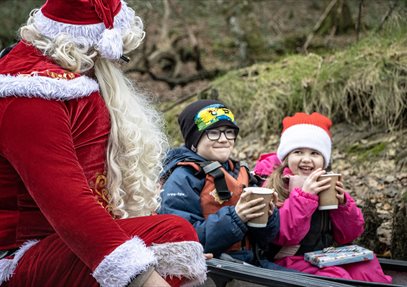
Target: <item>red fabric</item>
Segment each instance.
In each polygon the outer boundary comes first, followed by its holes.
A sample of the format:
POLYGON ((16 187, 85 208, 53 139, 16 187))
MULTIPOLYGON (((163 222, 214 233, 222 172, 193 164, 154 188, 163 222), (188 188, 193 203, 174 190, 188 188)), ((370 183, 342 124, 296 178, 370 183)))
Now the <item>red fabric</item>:
POLYGON ((43 56, 40 51, 27 44, 23 41, 20 41, 12 50, 12 51, 4 57, 0 59, 0 74, 13 75, 20 75, 29 76, 38 75, 46 77, 55 78, 73 79, 79 77, 79 74, 67 71, 58 66, 49 59, 43 56))
POLYGON ((315 112, 310 115, 305 113, 296 113, 294 116, 290 117, 285 117, 283 120, 283 129, 282 134, 287 129, 295 125, 300 124, 308 124, 317 126, 325 130, 330 137, 332 137, 330 130, 332 123, 330 119, 318 113, 315 112))
POLYGON ((114 16, 114 9, 115 7, 119 7, 120 9, 121 3, 120 1, 100 0, 91 0, 90 2, 92 3, 96 12, 96 13, 100 19, 102 19, 104 23, 106 28, 110 29, 113 28, 114 16))
MULTIPOLYGON (((90 275, 105 257, 135 235, 139 235, 147 244, 173 241, 198 240, 194 230, 190 224, 183 220, 160 216, 122 221, 114 220, 105 208, 107 199, 106 184, 106 150, 110 126, 109 113, 102 97, 97 91, 87 96, 67 101, 48 100, 32 97, 16 97, 12 94, 0 97, 0 250, 18 247, 28 240, 41 240, 22 257, 15 273, 9 282, 10 286, 94 286, 95 280, 90 275)), ((21 42, 5 57, 0 60, 0 75, 33 75, 55 69, 63 70, 43 56, 32 47, 21 42)), ((180 280, 173 279, 172 283, 176 287, 180 280)), ((50 88, 45 85, 39 88, 45 89, 50 88)), ((11 90, 18 91, 19 86, 11 90)), ((24 86, 25 92, 30 87, 24 86)), ((20 81, 22 87, 25 81, 20 81)), ((61 88, 61 92, 68 92, 61 88)))
MULTIPOLYGON (((18 245, 29 239, 42 238, 56 231, 91 269, 95 268, 104 257, 129 238, 117 225, 103 207, 98 203, 101 199, 95 200, 96 195, 88 186, 99 175, 105 172, 105 155, 109 126, 108 112, 99 93, 95 93, 83 99, 66 102, 52 101, 35 98, 8 98, 0 100, 0 116, 2 124, 0 128, 0 146, 1 156, 5 159, 1 169, 5 171, 4 178, 15 178, 14 182, 9 183, 1 193, 15 195, 9 197, 9 202, 16 201, 18 213, 18 224, 14 227, 15 241, 18 245)), ((12 234, 7 239, 9 245, 12 234)))
MULTIPOLYGON (((82 262, 55 233, 42 240, 27 251, 25 255, 18 264, 15 274, 9 281, 2 285, 2 287, 32 287, 45 286, 62 287, 66 286, 87 287, 97 287, 99 285, 91 275, 92 271, 82 262)), ((165 243, 170 242, 198 240, 197 236, 192 226, 185 220, 180 217, 172 215, 154 215, 156 216, 134 218, 115 221, 120 228, 127 234, 133 236, 138 236, 145 241, 146 245, 165 243)), ((175 277, 165 279, 173 286, 179 286, 182 279, 175 277)))
POLYGON ((41 9, 41 12, 47 17, 55 21, 70 24, 82 25, 102 23, 103 22, 107 28, 112 28, 113 24, 114 16, 117 15, 121 8, 121 0, 68 0, 70 1, 62 0, 48 0, 41 9))

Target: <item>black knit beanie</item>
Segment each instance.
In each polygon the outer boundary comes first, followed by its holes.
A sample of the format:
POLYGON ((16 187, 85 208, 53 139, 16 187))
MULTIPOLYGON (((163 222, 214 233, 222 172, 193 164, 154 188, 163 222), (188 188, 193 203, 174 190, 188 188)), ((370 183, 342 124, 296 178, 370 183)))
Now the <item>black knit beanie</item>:
POLYGON ((178 123, 179 123, 186 147, 194 151, 195 151, 198 143, 205 130, 215 128, 221 126, 229 126, 239 131, 239 127, 237 126, 232 113, 222 102, 215 100, 199 100, 187 106, 178 117, 178 123))

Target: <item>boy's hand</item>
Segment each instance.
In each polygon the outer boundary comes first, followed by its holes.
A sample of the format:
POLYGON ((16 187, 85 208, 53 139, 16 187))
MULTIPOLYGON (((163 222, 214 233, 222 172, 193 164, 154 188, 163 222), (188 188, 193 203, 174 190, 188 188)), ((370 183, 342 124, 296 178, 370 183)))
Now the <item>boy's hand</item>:
POLYGON ((346 199, 345 195, 346 189, 345 191, 344 186, 342 182, 338 180, 336 183, 336 184, 335 188, 338 193, 336 196, 338 198, 339 204, 343 204, 342 205, 346 203, 346 199))
POLYGON ((305 192, 317 195, 319 193, 324 190, 328 189, 330 187, 330 183, 331 179, 329 178, 319 181, 317 181, 320 176, 326 173, 325 171, 320 168, 318 168, 310 174, 304 182, 302 189, 305 192))
POLYGON ((204 253, 205 260, 208 260, 213 258, 214 257, 212 253, 204 253))
POLYGON ((264 200, 264 198, 259 198, 248 201, 247 200, 249 196, 252 192, 251 191, 247 191, 242 193, 240 198, 235 207, 235 210, 240 219, 245 223, 250 220, 260 216, 264 214, 262 210, 265 205, 264 200))

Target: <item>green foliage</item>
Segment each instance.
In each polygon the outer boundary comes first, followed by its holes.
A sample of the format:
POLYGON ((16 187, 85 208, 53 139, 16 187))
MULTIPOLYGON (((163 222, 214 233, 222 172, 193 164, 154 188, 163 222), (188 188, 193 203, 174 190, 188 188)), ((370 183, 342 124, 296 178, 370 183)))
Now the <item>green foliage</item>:
POLYGON ((406 28, 405 26, 389 34, 373 35, 344 51, 323 57, 313 54, 302 56, 289 56, 280 62, 269 64, 255 65, 249 68, 229 73, 213 82, 212 87, 216 89, 223 100, 233 106, 243 123, 242 130, 251 133, 255 129, 260 133, 275 132, 284 116, 300 111, 312 112, 317 111, 327 115, 339 121, 343 120, 356 124, 363 120, 368 120, 372 127, 384 127, 389 130, 401 128, 406 122, 407 45, 404 37, 406 28))
MULTIPOLYGON (((236 115, 237 121, 241 129, 240 135, 244 137, 251 136, 255 138, 263 135, 279 133, 282 119, 299 111, 311 112, 316 111, 327 115, 332 118, 334 122, 344 121, 358 126, 362 122, 369 122, 370 127, 390 131, 405 127, 407 122, 407 41, 405 37, 407 28, 405 22, 392 23, 380 34, 373 34, 343 51, 322 56, 314 54, 302 55, 291 55, 276 63, 259 64, 243 69, 232 71, 222 76, 211 83, 211 90, 199 96, 203 98, 210 98, 215 90, 220 99, 230 106, 236 115)), ((362 153, 362 157, 374 156, 382 151, 385 145, 380 144, 362 153)), ((177 118, 172 115, 167 115, 169 122, 169 128, 178 127, 173 121, 177 118)), ((172 137, 177 138, 177 133, 170 131, 172 137)))

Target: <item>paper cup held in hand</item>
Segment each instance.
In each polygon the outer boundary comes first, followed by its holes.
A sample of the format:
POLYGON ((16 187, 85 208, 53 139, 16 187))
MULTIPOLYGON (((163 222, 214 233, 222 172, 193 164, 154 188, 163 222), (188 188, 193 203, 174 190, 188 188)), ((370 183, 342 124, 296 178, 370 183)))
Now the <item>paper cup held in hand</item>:
POLYGON ((252 192, 248 198, 247 201, 249 201, 260 197, 264 198, 264 201, 259 204, 265 203, 265 205, 262 211, 264 212, 262 216, 257 217, 247 222, 247 225, 251 227, 262 228, 267 226, 268 218, 269 217, 270 203, 272 199, 272 196, 275 191, 272 189, 260 187, 248 187, 243 189, 246 192, 250 191, 252 192))
POLYGON ((337 209, 338 207, 338 198, 336 197, 337 193, 336 188, 335 190, 336 184, 336 182, 340 179, 341 175, 342 174, 329 173, 327 174, 321 175, 318 180, 319 181, 329 178, 331 179, 330 186, 330 188, 321 192, 318 194, 319 198, 319 205, 318 209, 321 210, 328 210, 337 209))

